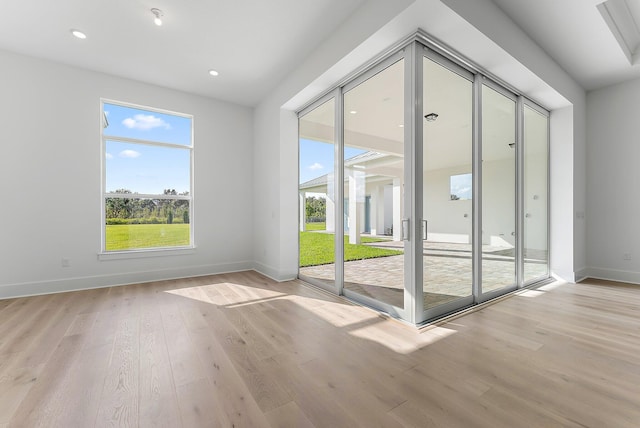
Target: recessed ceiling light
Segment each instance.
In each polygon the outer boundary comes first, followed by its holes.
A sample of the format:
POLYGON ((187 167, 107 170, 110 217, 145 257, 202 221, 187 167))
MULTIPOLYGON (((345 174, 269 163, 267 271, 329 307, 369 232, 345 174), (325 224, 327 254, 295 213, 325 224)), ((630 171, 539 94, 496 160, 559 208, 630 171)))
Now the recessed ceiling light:
POLYGON ((219 72, 215 70, 211 69, 208 73, 212 76, 214 76, 214 77, 219 75, 219 72))
POLYGON ((399 124, 398 126, 399 128, 403 128, 405 126, 403 124, 399 124))
POLYGON ((152 8, 151 11, 154 16, 154 21, 155 25, 160 26, 162 26, 163 23, 161 18, 162 18, 164 14, 163 13, 160 9, 154 8, 152 8))
POLYGON ((357 111, 353 110, 352 111, 351 109, 350 114, 357 114, 357 111))
POLYGON ((86 34, 81 31, 74 29, 70 30, 70 31, 73 36, 79 39, 85 39, 87 38, 86 34))

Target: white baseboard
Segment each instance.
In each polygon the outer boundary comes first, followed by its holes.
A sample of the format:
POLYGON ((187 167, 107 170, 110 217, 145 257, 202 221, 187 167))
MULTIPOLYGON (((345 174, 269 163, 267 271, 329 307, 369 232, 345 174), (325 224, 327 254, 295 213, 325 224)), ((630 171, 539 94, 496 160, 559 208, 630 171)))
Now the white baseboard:
POLYGON ((576 270, 575 273, 575 281, 576 283, 581 281, 585 279, 589 276, 589 269, 585 267, 576 270))
POLYGON ((273 280, 278 282, 282 282, 292 280, 297 278, 297 272, 294 273, 290 272, 283 272, 277 269, 259 262, 253 262, 253 270, 273 280))
POLYGON ((562 271, 552 270, 551 275, 553 277, 557 280, 561 280, 570 283, 574 283, 575 281, 575 273, 573 272, 566 272, 562 271))
POLYGON ((628 271, 604 268, 594 267, 589 267, 584 270, 585 274, 585 278, 587 277, 597 279, 616 281, 629 283, 636 284, 640 284, 640 272, 634 271, 628 271))
POLYGON ((183 278, 244 271, 253 269, 254 263, 249 261, 226 263, 184 267, 116 274, 79 277, 61 279, 29 282, 0 285, 0 299, 14 298, 21 297, 91 289, 134 284, 148 282, 183 278))

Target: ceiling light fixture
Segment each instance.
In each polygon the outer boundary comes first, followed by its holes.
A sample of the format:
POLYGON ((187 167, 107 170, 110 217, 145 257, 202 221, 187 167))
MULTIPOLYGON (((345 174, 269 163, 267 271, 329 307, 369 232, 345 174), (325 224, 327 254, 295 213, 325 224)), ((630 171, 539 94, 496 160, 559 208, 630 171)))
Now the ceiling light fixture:
POLYGON ((79 39, 85 39, 87 38, 86 34, 79 30, 75 29, 71 29, 70 31, 73 36, 79 39))
POLYGON ((211 69, 208 73, 212 76, 214 76, 214 77, 219 75, 219 72, 215 70, 211 69))
POLYGON ((162 26, 163 23, 161 18, 165 15, 163 13, 160 9, 154 8, 152 8, 151 11, 154 16, 154 21, 155 25, 160 26, 162 26))
POLYGON ((351 109, 350 114, 357 114, 357 111, 353 110, 352 111, 351 109))
POLYGON ((424 116, 426 120, 430 122, 434 122, 437 119, 439 115, 436 113, 430 113, 424 116))

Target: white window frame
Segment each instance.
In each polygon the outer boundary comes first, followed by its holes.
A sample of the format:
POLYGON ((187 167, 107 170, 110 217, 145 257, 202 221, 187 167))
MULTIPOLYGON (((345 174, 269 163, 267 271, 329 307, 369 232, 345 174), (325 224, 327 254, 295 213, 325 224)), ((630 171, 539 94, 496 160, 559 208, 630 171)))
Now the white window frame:
POLYGON ((194 234, 195 225, 194 206, 194 116, 192 115, 109 99, 100 98, 100 126, 101 192, 100 215, 101 227, 101 245, 98 254, 99 260, 104 260, 159 256, 176 255, 193 253, 195 249, 194 234), (189 151, 190 163, 190 186, 189 195, 173 195, 108 193, 106 187, 106 141, 113 141, 167 148, 171 148, 189 151), (139 248, 106 251, 106 198, 185 200, 189 201, 189 245, 182 246, 139 248), (190 119, 191 126, 190 133, 191 139, 189 145, 170 143, 157 141, 106 135, 104 123, 106 119, 104 108, 105 103, 141 110, 152 113, 158 113, 181 117, 190 119))

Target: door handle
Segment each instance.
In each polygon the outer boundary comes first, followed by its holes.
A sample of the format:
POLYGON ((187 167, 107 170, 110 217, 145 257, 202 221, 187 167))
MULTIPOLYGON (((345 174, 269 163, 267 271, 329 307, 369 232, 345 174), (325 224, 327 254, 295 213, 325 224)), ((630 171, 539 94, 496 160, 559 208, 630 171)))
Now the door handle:
POLYGON ((409 239, 409 219, 402 219, 402 227, 401 240, 404 241, 408 241, 409 239))
POLYGON ((427 220, 422 220, 422 240, 427 240, 427 230, 428 224, 427 220))

